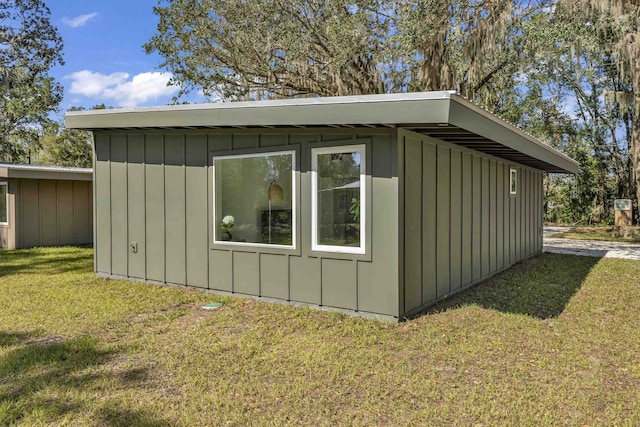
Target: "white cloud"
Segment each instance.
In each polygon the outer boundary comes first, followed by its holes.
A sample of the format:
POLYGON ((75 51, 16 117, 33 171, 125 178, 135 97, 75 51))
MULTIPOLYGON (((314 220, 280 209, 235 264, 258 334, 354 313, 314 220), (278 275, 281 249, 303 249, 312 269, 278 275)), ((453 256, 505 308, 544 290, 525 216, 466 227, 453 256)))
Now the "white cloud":
POLYGON ((129 79, 129 73, 119 72, 108 75, 87 70, 83 70, 67 76, 72 82, 69 90, 70 94, 82 95, 107 104, 111 101, 115 101, 118 106, 125 107, 133 107, 158 98, 175 95, 180 89, 175 86, 168 86, 172 73, 146 72, 138 74, 129 79))
POLYGON ((72 18, 65 17, 62 19, 63 23, 72 28, 77 28, 85 25, 92 19, 99 15, 97 12, 93 12, 93 13, 82 15, 72 18))
POLYGON ((126 81, 129 77, 129 73, 120 72, 107 75, 86 70, 73 73, 67 77, 72 79, 72 83, 70 89, 70 93, 83 95, 89 97, 104 96, 102 95, 106 88, 119 85, 126 81))

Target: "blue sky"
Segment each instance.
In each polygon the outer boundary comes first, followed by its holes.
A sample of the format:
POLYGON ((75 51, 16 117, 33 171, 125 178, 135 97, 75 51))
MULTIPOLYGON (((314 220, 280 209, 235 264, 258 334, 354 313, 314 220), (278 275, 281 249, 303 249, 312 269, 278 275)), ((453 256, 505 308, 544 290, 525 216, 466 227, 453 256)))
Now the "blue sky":
MULTIPOLYGON (((176 87, 166 87, 170 74, 159 69, 160 59, 157 55, 146 55, 142 47, 155 32, 157 20, 151 9, 157 4, 157 0, 110 0, 106 1, 84 0, 44 0, 51 11, 51 21, 58 29, 64 41, 64 51, 65 65, 55 67, 51 73, 64 87, 64 99, 60 106, 63 112, 72 106, 90 107, 101 103, 114 107, 129 107, 168 104, 177 92, 176 87)), ((204 101, 195 95, 183 100, 191 102, 204 101)))

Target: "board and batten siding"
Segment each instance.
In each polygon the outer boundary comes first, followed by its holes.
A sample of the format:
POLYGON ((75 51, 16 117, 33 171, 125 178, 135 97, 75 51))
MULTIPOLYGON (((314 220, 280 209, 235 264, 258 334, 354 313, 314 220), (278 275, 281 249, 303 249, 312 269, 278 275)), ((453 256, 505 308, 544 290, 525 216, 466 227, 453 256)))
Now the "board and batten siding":
POLYGON ((356 134, 306 131, 151 131, 95 131, 95 168, 96 216, 95 269, 101 275, 208 289, 222 293, 249 295, 398 317, 398 183, 396 133, 391 129, 356 134), (213 243, 212 156, 263 150, 282 151, 296 149, 297 248, 293 250, 246 245, 233 247, 213 243), (363 256, 311 251, 311 147, 360 143, 367 143, 368 219, 370 223, 367 254, 363 256))
POLYGON ((400 193, 404 202, 401 220, 405 242, 401 242, 400 253, 404 263, 400 272, 403 285, 399 310, 402 315, 407 315, 485 279, 524 259, 540 252, 542 248, 542 172, 537 170, 405 130, 399 130, 399 157, 405 161, 400 166, 401 186, 400 193), (516 195, 509 195, 509 171, 511 167, 518 171, 518 187, 516 195))
POLYGON ((91 181, 35 179, 20 178, 12 180, 16 193, 15 213, 13 217, 16 233, 16 248, 24 248, 40 246, 50 246, 84 244, 90 244, 93 240, 93 197, 91 181))

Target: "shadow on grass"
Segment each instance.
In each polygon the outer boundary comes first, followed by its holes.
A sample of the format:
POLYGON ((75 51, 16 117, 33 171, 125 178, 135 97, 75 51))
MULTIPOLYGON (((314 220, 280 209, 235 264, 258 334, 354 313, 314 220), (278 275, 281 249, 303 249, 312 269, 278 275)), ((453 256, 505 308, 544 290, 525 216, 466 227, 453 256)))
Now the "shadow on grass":
POLYGON ((521 314, 540 319, 554 318, 561 314, 570 300, 579 290, 592 268, 601 260, 595 257, 580 256, 545 253, 519 263, 508 270, 496 276, 470 288, 428 309, 424 314, 429 314, 457 308, 468 305, 474 305, 506 313, 521 314))
MULTIPOLYGON (((17 348, 8 350, 4 355, 0 356, 0 425, 9 425, 24 422, 26 417, 36 417, 38 422, 55 423, 56 419, 93 413, 96 408, 88 408, 87 395, 98 393, 102 384, 112 387, 115 380, 117 389, 134 386, 147 376, 146 370, 136 369, 121 371, 111 369, 107 364, 117 355, 116 351, 103 348, 95 337, 85 336, 68 340, 59 336, 40 336, 28 339, 28 334, 23 335, 1 332, 7 342, 17 342, 17 348)), ((122 411, 122 417, 130 421, 127 425, 144 425, 151 426, 168 425, 165 421, 151 414, 129 410, 122 411)), ((97 410, 105 413, 96 416, 103 418, 102 423, 109 425, 119 425, 114 418, 118 411, 105 404, 97 410)))
POLYGON ((72 271, 91 271, 93 267, 93 256, 88 247, 57 247, 55 248, 38 248, 19 250, 4 250, 0 251, 0 276, 24 273, 34 273, 41 274, 45 273, 54 274, 66 273, 72 271))
POLYGON ((102 425, 128 427, 132 426, 143 427, 166 427, 174 425, 168 421, 155 419, 155 415, 148 412, 132 411, 128 409, 125 409, 115 406, 105 408, 101 411, 102 425))
POLYGON ((36 336, 36 332, 10 332, 0 331, 0 348, 12 346, 25 341, 32 338, 36 336))

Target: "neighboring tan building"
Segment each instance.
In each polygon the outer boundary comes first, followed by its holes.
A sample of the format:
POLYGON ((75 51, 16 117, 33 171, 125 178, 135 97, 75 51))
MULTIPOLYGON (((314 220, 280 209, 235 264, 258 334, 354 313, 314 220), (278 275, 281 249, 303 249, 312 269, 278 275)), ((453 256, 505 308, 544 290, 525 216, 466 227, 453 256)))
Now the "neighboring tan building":
POLYGON ((576 173, 578 163, 452 92, 417 93, 192 105, 68 112, 67 127, 94 131, 96 216, 95 271, 102 276, 190 286, 231 294, 241 294, 345 310, 357 314, 394 319, 403 318, 512 266, 542 250, 543 201, 542 180, 544 172, 576 173))
POLYGON ((84 244, 92 244, 93 237, 92 169, 43 166, 0 163, 0 248, 12 249, 39 246, 50 246, 84 244))

